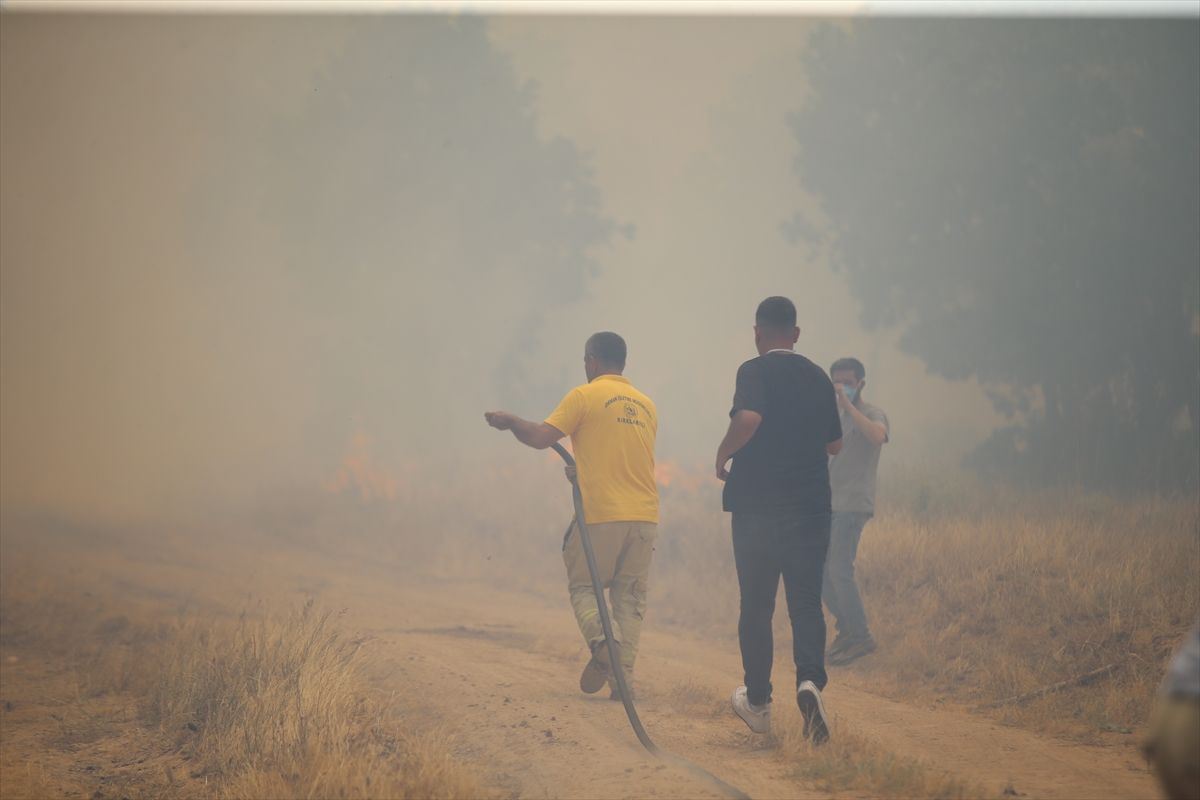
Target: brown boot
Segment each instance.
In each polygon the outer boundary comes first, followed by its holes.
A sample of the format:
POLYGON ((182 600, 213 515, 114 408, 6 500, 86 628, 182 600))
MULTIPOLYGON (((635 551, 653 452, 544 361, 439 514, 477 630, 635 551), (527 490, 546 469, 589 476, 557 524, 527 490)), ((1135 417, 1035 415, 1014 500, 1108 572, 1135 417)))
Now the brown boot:
MULTIPOLYGON (((609 658, 609 650, 605 639, 593 645, 591 658, 580 676, 580 689, 585 693, 592 694, 598 692, 608 683, 611 665, 609 658)), ((614 643, 616 649, 619 657, 619 643, 614 643)))

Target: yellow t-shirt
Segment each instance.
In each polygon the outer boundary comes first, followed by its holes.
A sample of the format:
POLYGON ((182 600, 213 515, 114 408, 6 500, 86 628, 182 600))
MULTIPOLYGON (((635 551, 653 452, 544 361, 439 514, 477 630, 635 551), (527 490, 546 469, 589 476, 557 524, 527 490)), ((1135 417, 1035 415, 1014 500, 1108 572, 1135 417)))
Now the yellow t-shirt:
POLYGON ((590 524, 619 521, 658 522, 658 496, 654 474, 654 447, 657 428, 657 412, 652 401, 632 386, 624 376, 605 374, 571 390, 545 422, 571 437, 586 521, 590 524))

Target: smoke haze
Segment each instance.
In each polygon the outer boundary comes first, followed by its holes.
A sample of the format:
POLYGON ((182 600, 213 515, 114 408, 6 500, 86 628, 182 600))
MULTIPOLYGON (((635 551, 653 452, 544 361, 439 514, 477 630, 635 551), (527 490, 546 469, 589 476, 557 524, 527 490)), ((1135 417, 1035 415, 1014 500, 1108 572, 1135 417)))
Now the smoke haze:
POLYGON ((899 350, 894 329, 865 330, 859 306, 825 252, 787 234, 796 211, 820 219, 820 204, 797 182, 789 120, 810 94, 802 60, 814 23, 800 19, 293 17, 7 15, 3 16, 0 212, 3 506, 122 518, 245 500, 280 486, 335 484, 347 458, 372 458, 396 475, 413 462, 435 465, 522 457, 482 422, 481 411, 500 407, 540 420, 582 376, 582 343, 594 330, 618 330, 629 342, 628 377, 657 401, 661 417, 658 459, 706 468, 724 427, 736 366, 751 355, 754 305, 769 293, 791 296, 799 307, 800 349, 821 365, 854 354, 868 365, 867 397, 887 409, 896 435, 883 467, 922 459, 954 464, 1000 420, 975 381, 945 381, 899 350))

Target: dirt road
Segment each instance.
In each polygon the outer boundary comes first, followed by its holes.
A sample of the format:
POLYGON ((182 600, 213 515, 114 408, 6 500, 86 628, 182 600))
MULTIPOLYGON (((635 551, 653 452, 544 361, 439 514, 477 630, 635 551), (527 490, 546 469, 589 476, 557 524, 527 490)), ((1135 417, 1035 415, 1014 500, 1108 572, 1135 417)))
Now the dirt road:
MULTIPOLYGON (((136 561, 107 550, 96 579, 148 600, 186 598, 188 605, 228 604, 230 598, 250 595, 275 601, 314 595, 321 605, 344 610, 344 625, 369 636, 370 670, 379 689, 398 698, 416 727, 448 731, 456 754, 506 796, 525 798, 719 797, 717 789, 645 753, 631 731, 620 703, 578 693, 577 682, 585 651, 562 593, 500 592, 483 584, 405 576, 389 565, 344 555, 247 545, 237 558, 143 552, 136 561)), ((961 710, 906 705, 843 686, 834 670, 825 698, 838 731, 854 731, 898 755, 917 757, 935 769, 966 779, 997 797, 1009 786, 1028 798, 1155 798, 1154 782, 1131 748, 1080 746, 1005 727, 961 710)), ((707 641, 654 624, 652 607, 636 675, 639 711, 650 734, 660 746, 694 762, 757 798, 817 798, 831 795, 796 778, 778 748, 753 735, 728 710, 728 695, 741 677, 735 640, 707 641)), ((791 665, 778 661, 776 720, 784 723, 797 712, 786 700, 791 665)))

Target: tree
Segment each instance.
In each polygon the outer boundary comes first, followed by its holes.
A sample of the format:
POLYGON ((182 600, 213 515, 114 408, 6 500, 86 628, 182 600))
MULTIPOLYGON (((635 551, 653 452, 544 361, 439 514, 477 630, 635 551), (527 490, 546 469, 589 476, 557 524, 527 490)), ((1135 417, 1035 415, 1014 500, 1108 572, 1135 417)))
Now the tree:
MULTIPOLYGON (((491 43, 484 20, 472 17, 404 16, 361 17, 316 27, 301 19, 273 22, 250 41, 257 45, 269 34, 276 53, 285 45, 297 60, 311 65, 310 39, 331 52, 322 68, 304 73, 305 86, 284 75, 289 93, 279 100, 268 90, 251 96, 271 112, 249 107, 235 147, 220 172, 222 206, 207 213, 248 219, 249 234, 260 239, 263 227, 273 231, 274 285, 295 319, 295 336, 315 432, 326 449, 337 453, 359 423, 391 450, 437 452, 459 445, 485 408, 502 405, 536 415, 561 395, 566 378, 537 364, 547 310, 583 299, 596 254, 617 229, 604 213, 585 157, 569 140, 544 138, 537 130, 535 90, 517 80, 510 63, 491 43), (336 32, 345 34, 336 47, 329 43, 336 32)), ((247 238, 235 237, 217 260, 228 265, 245 256, 247 238)))
POLYGON ((856 24, 852 32, 826 27, 811 42, 804 58, 813 94, 790 122, 799 147, 795 170, 804 188, 820 197, 825 220, 797 219, 798 235, 829 248, 835 267, 844 271, 868 326, 900 326, 902 346, 946 378, 977 376, 1012 422, 975 452, 974 463, 1040 481, 1059 480, 1097 486, 1162 488, 1196 484, 1200 423, 1200 26, 1195 21, 997 20, 875 21, 856 24))

